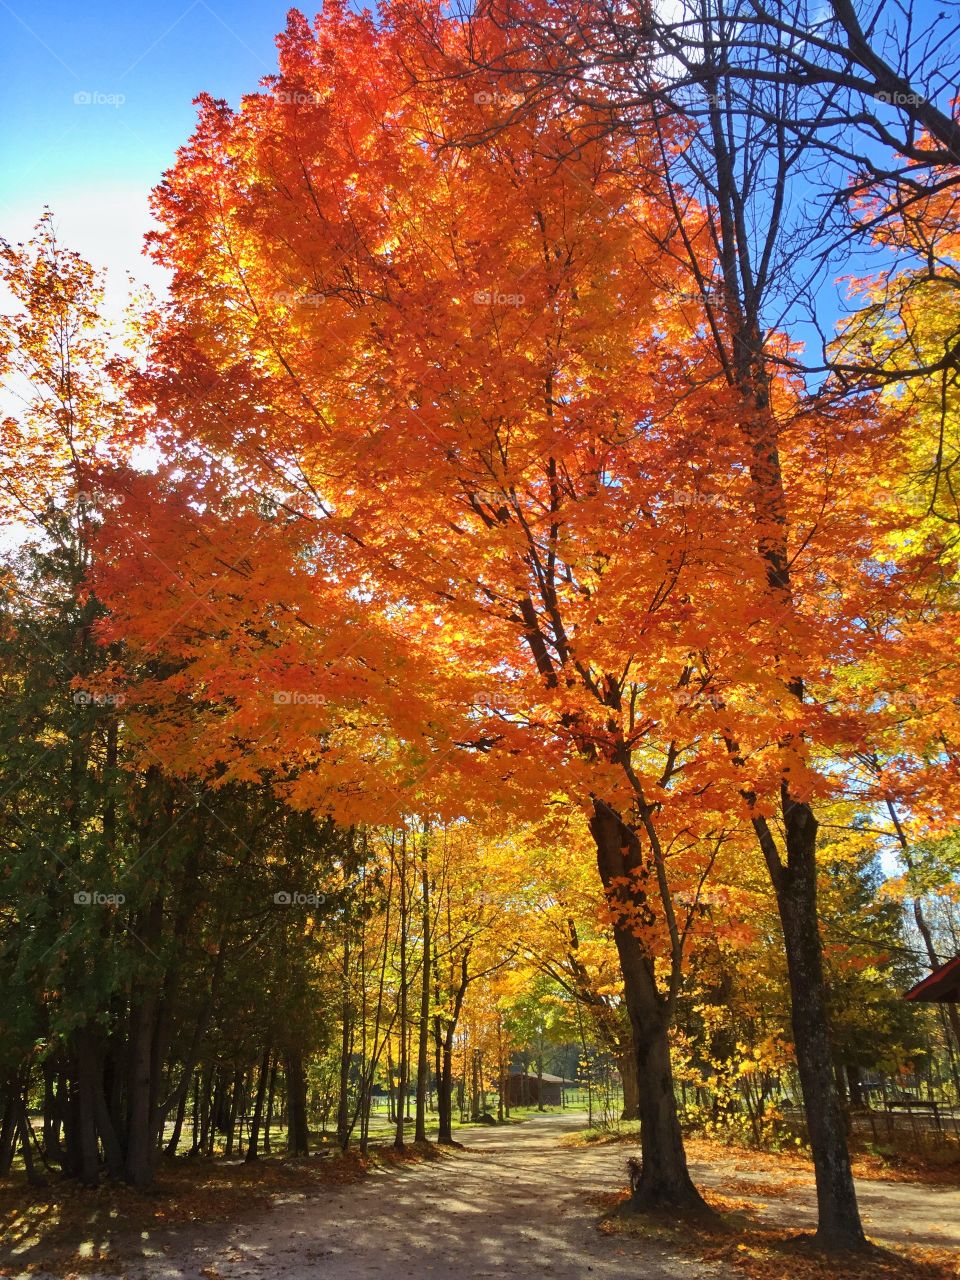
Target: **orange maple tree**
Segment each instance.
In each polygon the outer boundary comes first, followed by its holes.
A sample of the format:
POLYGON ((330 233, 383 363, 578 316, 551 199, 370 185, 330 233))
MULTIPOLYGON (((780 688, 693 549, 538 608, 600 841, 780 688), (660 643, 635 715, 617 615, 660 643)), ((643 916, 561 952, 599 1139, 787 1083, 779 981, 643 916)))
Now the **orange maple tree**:
POLYGON ((174 766, 245 779, 269 773, 292 802, 357 822, 413 811, 450 818, 467 811, 536 816, 561 803, 587 813, 624 980, 640 1077, 643 1166, 637 1204, 696 1205, 675 1110, 668 1039, 699 889, 723 845, 774 823, 786 784, 797 801, 845 794, 849 762, 889 737, 923 769, 940 768, 933 713, 904 718, 887 689, 926 653, 911 642, 934 557, 900 537, 907 513, 893 498, 904 420, 869 402, 823 410, 785 378, 773 386, 787 525, 755 508, 756 448, 737 389, 718 387, 716 356, 671 245, 672 216, 646 157, 609 137, 590 107, 560 110, 549 99, 518 109, 519 85, 485 82, 457 24, 387 10, 379 24, 334 5, 311 26, 294 12, 280 41, 280 73, 236 110, 202 99, 197 132, 156 194, 158 258, 174 270, 171 307, 156 330, 151 373, 137 393, 156 407, 155 431, 171 461, 154 476, 118 476, 128 493, 126 526, 113 534, 114 569, 97 585, 140 668, 141 728, 174 766), (789 555, 790 597, 771 589, 768 544, 789 555))

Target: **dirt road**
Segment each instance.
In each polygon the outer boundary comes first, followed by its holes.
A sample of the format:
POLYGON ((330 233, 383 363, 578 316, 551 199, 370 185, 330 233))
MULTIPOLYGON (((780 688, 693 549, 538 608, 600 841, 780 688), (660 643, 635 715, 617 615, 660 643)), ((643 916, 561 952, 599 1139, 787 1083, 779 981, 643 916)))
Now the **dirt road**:
MULTIPOLYGON (((624 1183, 624 1148, 573 1149, 559 1145, 563 1132, 583 1126, 585 1117, 555 1115, 497 1129, 470 1129, 458 1133, 470 1150, 461 1156, 373 1174, 361 1183, 278 1198, 272 1210, 240 1225, 174 1229, 141 1242, 142 1259, 121 1269, 127 1280, 406 1280, 479 1280, 494 1276, 518 1280, 620 1280, 626 1275, 652 1280, 689 1280, 694 1275, 725 1280, 731 1273, 715 1265, 692 1271, 690 1256, 671 1255, 659 1244, 603 1237, 595 1226, 601 1209, 587 1197, 624 1183)), ((107 1274, 85 1272, 84 1280, 108 1280, 107 1274)))
MULTIPOLYGON (((580 1149, 560 1144, 565 1132, 583 1125, 584 1118, 567 1113, 498 1129, 461 1131, 469 1152, 457 1157, 380 1172, 357 1184, 278 1197, 271 1212, 260 1212, 242 1224, 154 1231, 122 1252, 127 1261, 118 1272, 128 1280, 368 1280, 476 1280, 505 1276, 513 1280, 681 1280, 729 1280, 733 1273, 723 1265, 699 1263, 659 1242, 601 1235, 596 1226, 600 1210, 593 1196, 623 1184, 627 1147, 606 1145, 580 1149)), ((865 1183, 859 1188, 869 1232, 875 1239, 960 1246, 960 1190, 900 1184, 865 1183)), ((772 1217, 803 1229, 814 1226, 812 1187, 794 1181, 785 1194, 757 1185, 758 1200, 767 1202, 772 1217)), ((744 1189, 751 1176, 731 1163, 727 1168, 693 1163, 692 1171, 700 1185, 730 1188, 731 1179, 744 1189)), ((116 1280, 118 1270, 101 1273, 84 1269, 85 1280, 116 1280)))

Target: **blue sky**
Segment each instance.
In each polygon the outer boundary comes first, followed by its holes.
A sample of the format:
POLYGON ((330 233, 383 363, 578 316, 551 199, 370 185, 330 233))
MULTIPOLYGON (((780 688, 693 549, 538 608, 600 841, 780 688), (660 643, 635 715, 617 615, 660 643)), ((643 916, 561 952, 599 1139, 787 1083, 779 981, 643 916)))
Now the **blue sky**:
POLYGON ((284 27, 288 5, 279 0, 132 0, 124 5, 100 0, 78 4, 55 0, 0 0, 0 111, 7 124, 0 142, 0 234, 9 240, 25 239, 45 203, 53 208, 65 242, 108 271, 110 296, 114 303, 126 293, 125 270, 158 286, 161 274, 139 260, 139 246, 149 223, 147 195, 193 128, 193 97, 205 90, 234 103, 276 67, 275 34, 284 27))
MULTIPOLYGON (((96 0, 74 5, 62 0, 0 0, 0 110, 8 125, 0 139, 0 234, 11 241, 25 238, 46 203, 54 210, 64 241, 108 273, 108 313, 115 314, 127 294, 126 271, 160 288, 163 274, 141 257, 142 239, 150 224, 147 194, 173 160, 177 147, 192 133, 195 95, 204 90, 235 103, 276 67, 275 34, 284 27, 287 4, 280 0, 129 0, 126 4, 96 0)), ((842 309, 839 296, 844 290, 828 279, 820 293, 827 326, 842 309)), ((918 0, 920 24, 932 17, 932 0, 918 0)), ((320 0, 304 6, 311 17, 320 0)))

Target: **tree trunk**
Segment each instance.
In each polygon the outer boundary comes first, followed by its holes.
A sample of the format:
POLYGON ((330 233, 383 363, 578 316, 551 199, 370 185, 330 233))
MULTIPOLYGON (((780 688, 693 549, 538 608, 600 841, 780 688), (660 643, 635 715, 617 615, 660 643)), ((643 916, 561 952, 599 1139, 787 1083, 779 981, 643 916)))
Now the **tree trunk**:
MULTIPOLYGON (((243 1094, 245 1073, 241 1068, 234 1071, 227 1123, 226 1141, 224 1154, 227 1159, 231 1158, 233 1154, 238 1119, 241 1109, 241 1102, 243 1094)), ((242 1150, 242 1137, 237 1146, 242 1150)))
POLYGON ((502 1123, 505 1118, 505 1108, 508 1104, 506 1098, 506 1072, 503 1051, 502 1028, 502 1018, 498 1013, 497 1022, 497 1065, 498 1121, 502 1123))
POLYGON ((791 997, 791 1019, 796 1057, 816 1177, 818 1210, 817 1242, 826 1249, 861 1249, 865 1246, 847 1145, 844 1118, 836 1083, 829 1032, 829 1016, 817 911, 816 858, 817 822, 809 806, 785 798, 783 809, 787 858, 784 866, 770 842, 764 850, 773 883, 784 937, 791 997))
MULTIPOLYGON (((666 1208, 710 1212, 689 1176, 675 1096, 668 1037, 669 1021, 666 1001, 657 988, 652 957, 644 951, 634 931, 624 923, 614 923, 614 932, 633 1035, 640 1092, 639 1106, 642 1166, 633 1188, 632 1206, 639 1210, 666 1208)), ((630 872, 638 873, 642 867, 638 837, 609 806, 597 802, 589 826, 596 845, 600 878, 610 897, 621 905, 614 921, 626 921, 645 908, 641 883, 624 884, 630 872)))
POLYGON ((172 1157, 176 1155, 178 1149, 185 1120, 190 1081, 194 1079, 192 1071, 187 1073, 185 1068, 185 1079, 178 1091, 178 1099, 173 1131, 166 1145, 166 1154, 172 1157))
POLYGON ((17 1127, 17 1106, 16 1085, 11 1083, 5 1101, 2 1117, 0 1121, 0 1177, 5 1177, 9 1175, 13 1157, 15 1152, 17 1127))
POLYGON ((287 1100, 287 1148, 289 1153, 295 1156, 306 1156, 309 1152, 309 1135, 307 1117, 306 1081, 302 1055, 299 1050, 286 1052, 284 1064, 287 1100))
POLYGON ((621 1120, 637 1120, 639 1116, 639 1090, 637 1074, 637 1055, 633 1044, 618 1049, 616 1056, 623 1089, 623 1105, 621 1120))
POLYGON ((131 1021, 133 1030, 129 1052, 127 1130, 124 1175, 127 1181, 138 1187, 148 1186, 152 1180, 154 1159, 153 1140, 153 1102, 156 1091, 153 1077, 156 998, 144 993, 131 1021))
POLYGON ((337 1120, 337 1141, 342 1150, 346 1151, 350 1140, 349 1095, 350 1054, 352 1041, 351 1030, 351 1011, 349 986, 350 956, 349 922, 344 925, 341 978, 342 982, 341 1005, 341 1044, 339 1078, 339 1090, 337 1120))
POLYGON ((481 1071, 481 1060, 479 1050, 474 1050, 471 1060, 471 1091, 470 1114, 472 1122, 478 1122, 481 1114, 480 1079, 481 1071))
POLYGON ((271 1066, 268 1086, 264 1133, 264 1154, 271 1155, 271 1131, 274 1115, 275 1094, 278 1068, 277 1058, 274 1056, 271 1066))
POLYGON ((543 1030, 541 1025, 539 1030, 538 1037, 537 1068, 537 1110, 543 1112, 545 1109, 543 1098, 543 1030))
POLYGON ((246 1162, 253 1162, 259 1158, 259 1150, 260 1134, 263 1118, 270 1067, 271 1050, 268 1046, 264 1052, 260 1068, 246 1156, 246 1162))
POLYGON ((42 1142, 44 1157, 48 1165, 53 1162, 62 1163, 62 1154, 60 1140, 60 1104, 55 1087, 55 1077, 57 1073, 57 1067, 54 1061, 45 1060, 42 1067, 44 1084, 43 1113, 43 1135, 42 1142))
POLYGON ((100 1172, 94 1104, 93 1082, 88 1072, 78 1065, 74 1087, 71 1092, 70 1105, 71 1124, 68 1133, 68 1148, 70 1152, 70 1172, 86 1186, 98 1186, 100 1172))
POLYGON ((425 852, 424 853, 421 874, 422 916, 422 966, 418 1036, 415 1130, 415 1142, 426 1142, 426 1109, 429 1074, 429 1055, 428 1050, 430 1006, 431 950, 430 886, 425 852))
POLYGON ((853 1063, 847 1063, 846 1069, 847 1082, 851 1106, 855 1108, 863 1108, 864 1102, 859 1066, 853 1063))
POLYGON ((43 1186, 46 1180, 38 1170, 34 1160, 33 1145, 33 1133, 26 1107, 25 1102, 21 1101, 18 1109, 17 1128, 20 1140, 20 1147, 27 1181, 32 1186, 43 1186))
POLYGON ((192 1097, 192 1112, 191 1119, 192 1135, 190 1155, 195 1156, 201 1152, 201 1089, 202 1074, 199 1069, 194 1074, 192 1097))
POLYGON ((218 1075, 217 1068, 211 1064, 204 1075, 201 1086, 200 1103, 200 1136, 197 1154, 210 1156, 212 1150, 215 1129, 215 1079, 218 1075))
POLYGON ((400 899, 399 906, 399 1005, 398 1009, 399 1031, 398 1095, 394 1147, 400 1151, 405 1147, 404 1129, 409 1069, 407 1029, 408 995, 407 951, 407 890, 406 835, 405 830, 401 832, 399 870, 400 899))
POLYGON ((452 1044, 446 1037, 442 1048, 440 1069, 438 1075, 438 1144, 453 1145, 452 1121, 453 1101, 452 1044))
POLYGON ((78 1068, 83 1080, 83 1091, 92 1109, 96 1128, 103 1150, 108 1174, 112 1177, 121 1177, 125 1171, 123 1150, 109 1111, 103 1086, 103 1072, 90 1027, 80 1027, 74 1034, 74 1045, 78 1068))

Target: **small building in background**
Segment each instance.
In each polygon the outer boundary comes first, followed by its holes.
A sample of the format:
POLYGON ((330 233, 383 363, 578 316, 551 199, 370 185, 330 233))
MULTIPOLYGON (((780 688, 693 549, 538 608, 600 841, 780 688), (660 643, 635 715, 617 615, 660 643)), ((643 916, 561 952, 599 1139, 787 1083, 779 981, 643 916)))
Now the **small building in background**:
POLYGON ((577 1082, 560 1076, 544 1073, 540 1077, 536 1074, 519 1070, 512 1070, 508 1073, 510 1106, 537 1106, 541 1104, 545 1106, 564 1106, 564 1090, 577 1088, 577 1082))
POLYGON ((953 1003, 960 1002, 960 954, 933 972, 905 993, 904 999, 920 1002, 953 1003))

